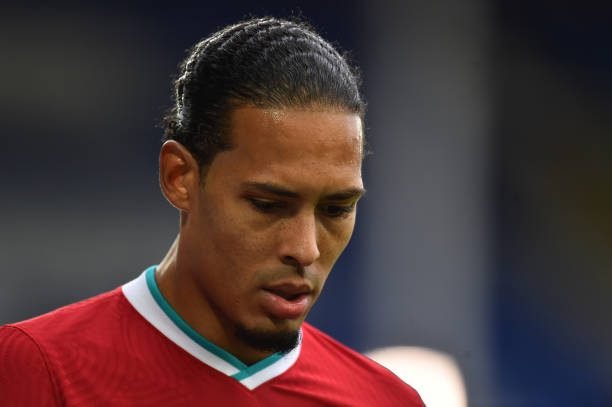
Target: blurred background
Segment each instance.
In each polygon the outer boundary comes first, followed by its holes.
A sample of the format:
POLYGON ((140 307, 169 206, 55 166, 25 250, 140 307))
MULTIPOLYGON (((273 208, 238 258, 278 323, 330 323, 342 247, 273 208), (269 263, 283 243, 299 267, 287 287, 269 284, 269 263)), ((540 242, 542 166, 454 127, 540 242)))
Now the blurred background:
POLYGON ((157 183, 157 156, 162 131, 156 126, 170 103, 171 80, 187 48, 211 32, 250 15, 304 16, 328 39, 349 52, 353 63, 361 66, 369 109, 366 122, 370 154, 363 168, 368 195, 360 204, 358 225, 352 242, 329 279, 327 290, 309 318, 311 322, 361 352, 384 346, 422 346, 451 354, 464 374, 469 406, 612 406, 612 85, 612 6, 586 1, 563 5, 555 2, 498 0, 318 1, 264 1, 99 3, 0 5, 0 184, 0 324, 20 320, 121 285, 161 259, 178 231, 178 215, 162 198, 157 183))

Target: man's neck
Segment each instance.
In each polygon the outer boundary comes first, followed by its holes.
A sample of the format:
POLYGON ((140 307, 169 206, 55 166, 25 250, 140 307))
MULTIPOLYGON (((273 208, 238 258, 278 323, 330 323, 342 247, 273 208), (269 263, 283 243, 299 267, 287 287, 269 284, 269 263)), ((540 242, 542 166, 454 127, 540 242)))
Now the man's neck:
POLYGON ((180 273, 178 260, 180 235, 178 235, 170 247, 167 253, 157 267, 156 272, 156 281, 163 296, 170 305, 192 328, 206 339, 233 355, 247 365, 251 365, 269 356, 272 352, 255 350, 228 334, 229 330, 224 328, 220 325, 215 329, 214 321, 199 316, 208 309, 200 300, 195 293, 195 288, 191 283, 188 288, 180 281, 186 281, 178 275, 180 273))

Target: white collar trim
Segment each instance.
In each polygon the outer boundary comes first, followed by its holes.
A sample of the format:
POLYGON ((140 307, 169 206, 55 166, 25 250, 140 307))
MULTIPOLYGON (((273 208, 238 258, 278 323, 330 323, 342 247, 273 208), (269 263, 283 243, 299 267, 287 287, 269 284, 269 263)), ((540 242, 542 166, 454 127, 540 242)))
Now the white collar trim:
POLYGON ((302 336, 300 331, 300 339, 297 346, 289 352, 283 355, 271 355, 269 360, 277 359, 270 363, 266 363, 267 358, 262 361, 261 368, 257 368, 257 364, 250 367, 241 368, 206 349, 189 336, 171 319, 154 298, 147 284, 146 276, 150 268, 135 279, 123 285, 122 290, 125 297, 140 315, 171 341, 197 359, 220 372, 237 380, 246 387, 251 390, 279 376, 289 369, 298 359, 301 349, 301 342, 302 336))

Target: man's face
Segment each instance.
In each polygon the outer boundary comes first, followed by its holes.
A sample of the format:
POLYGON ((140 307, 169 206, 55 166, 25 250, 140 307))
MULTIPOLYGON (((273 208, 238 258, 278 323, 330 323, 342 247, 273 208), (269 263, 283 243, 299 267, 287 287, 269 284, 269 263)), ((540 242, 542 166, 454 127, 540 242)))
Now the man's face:
POLYGON ((294 335, 319 295, 332 267, 348 243, 354 227, 356 203, 363 192, 361 169, 363 143, 361 121, 358 115, 330 110, 265 109, 246 107, 234 110, 230 138, 234 148, 217 154, 206 173, 195 204, 181 229, 182 239, 188 246, 188 263, 189 277, 197 289, 211 326, 256 348, 274 350, 287 346, 276 344, 281 338, 294 335))

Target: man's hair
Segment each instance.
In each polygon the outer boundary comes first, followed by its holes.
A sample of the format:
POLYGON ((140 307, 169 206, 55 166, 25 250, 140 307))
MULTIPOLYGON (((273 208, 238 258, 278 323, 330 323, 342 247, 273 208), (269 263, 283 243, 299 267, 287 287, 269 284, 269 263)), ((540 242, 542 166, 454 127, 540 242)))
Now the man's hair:
POLYGON ((231 148, 229 137, 231 114, 234 109, 244 106, 252 106, 262 108, 328 108, 357 114, 363 119, 365 104, 359 92, 359 76, 339 52, 304 23, 287 21, 274 18, 260 18, 246 21, 227 27, 198 42, 180 66, 179 76, 175 83, 174 105, 164 119, 165 131, 164 140, 174 139, 185 146, 195 157, 201 168, 209 165, 218 152, 231 148))

